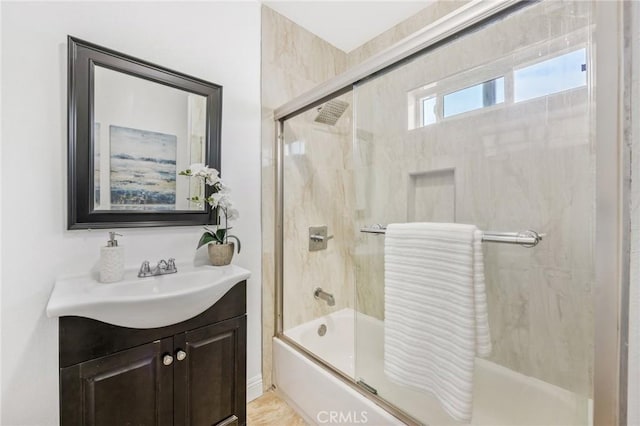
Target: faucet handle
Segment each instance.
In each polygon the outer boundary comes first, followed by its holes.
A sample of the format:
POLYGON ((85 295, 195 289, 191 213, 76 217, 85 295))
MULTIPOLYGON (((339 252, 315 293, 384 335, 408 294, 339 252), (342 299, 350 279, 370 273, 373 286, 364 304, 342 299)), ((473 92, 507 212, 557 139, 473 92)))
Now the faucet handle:
POLYGON ((143 277, 149 275, 151 272, 150 265, 148 260, 146 260, 142 262, 142 263, 139 270, 138 277, 143 277))
POLYGON ((175 263, 175 259, 173 258, 169 258, 167 261, 167 267, 166 269, 170 271, 177 271, 177 269, 175 263))

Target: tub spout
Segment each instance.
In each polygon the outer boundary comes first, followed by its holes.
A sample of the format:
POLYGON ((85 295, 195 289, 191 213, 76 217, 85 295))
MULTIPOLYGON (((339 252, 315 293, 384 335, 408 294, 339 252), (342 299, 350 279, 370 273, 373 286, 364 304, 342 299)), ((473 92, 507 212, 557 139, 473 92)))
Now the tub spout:
POLYGON ((329 306, 334 306, 335 304, 335 300, 333 295, 322 290, 323 289, 319 287, 314 290, 314 298, 317 299, 321 299, 325 301, 326 301, 329 306))

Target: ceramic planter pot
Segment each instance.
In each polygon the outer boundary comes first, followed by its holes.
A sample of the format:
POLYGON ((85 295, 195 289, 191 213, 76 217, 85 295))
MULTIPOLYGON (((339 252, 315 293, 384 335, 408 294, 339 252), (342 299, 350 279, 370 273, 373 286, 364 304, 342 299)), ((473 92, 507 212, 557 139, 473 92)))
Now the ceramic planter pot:
POLYGON ((233 257, 235 247, 233 242, 229 243, 223 244, 208 244, 208 253, 211 264, 215 266, 220 266, 229 265, 233 257))

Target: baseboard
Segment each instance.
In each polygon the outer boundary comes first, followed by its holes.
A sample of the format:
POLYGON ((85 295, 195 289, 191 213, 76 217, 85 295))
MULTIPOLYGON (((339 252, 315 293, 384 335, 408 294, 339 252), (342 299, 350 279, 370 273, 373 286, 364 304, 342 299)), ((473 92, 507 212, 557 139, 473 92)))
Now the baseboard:
POLYGON ((261 375, 257 375, 247 380, 247 403, 259 397, 263 394, 263 390, 262 377, 261 375))

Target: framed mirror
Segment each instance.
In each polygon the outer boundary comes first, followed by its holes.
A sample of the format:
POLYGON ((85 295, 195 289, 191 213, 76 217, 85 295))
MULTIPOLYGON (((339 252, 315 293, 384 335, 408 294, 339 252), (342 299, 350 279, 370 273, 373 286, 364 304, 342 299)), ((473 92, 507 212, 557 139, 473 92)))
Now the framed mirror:
POLYGON ((68 229, 194 225, 212 223, 214 216, 208 205, 188 201, 193 196, 209 196, 207 189, 197 180, 178 174, 194 163, 202 163, 220 170, 220 143, 222 96, 221 86, 152 64, 112 50, 68 36, 68 229))

